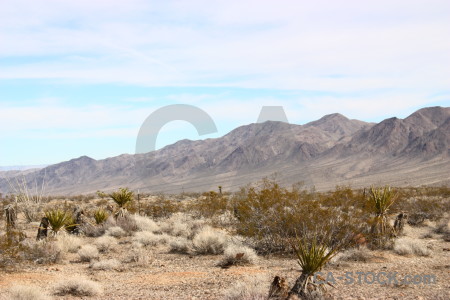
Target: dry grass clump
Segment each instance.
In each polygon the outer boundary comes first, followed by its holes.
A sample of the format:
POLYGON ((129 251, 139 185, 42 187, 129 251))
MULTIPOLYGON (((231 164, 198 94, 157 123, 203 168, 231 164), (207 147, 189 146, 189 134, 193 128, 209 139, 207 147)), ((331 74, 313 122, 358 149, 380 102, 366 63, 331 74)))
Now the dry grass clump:
POLYGON ((134 214, 133 217, 138 230, 141 231, 158 232, 161 230, 160 229, 157 223, 151 219, 147 217, 145 217, 138 215, 134 214))
POLYGON ((149 265, 153 260, 153 256, 151 252, 150 253, 146 251, 143 247, 138 245, 134 245, 130 252, 129 250, 128 256, 124 259, 123 263, 132 263, 137 266, 144 267, 149 265))
POLYGON ((80 278, 72 278, 64 281, 61 281, 55 285, 54 290, 54 294, 60 296, 70 295, 75 296, 83 297, 84 296, 97 296, 102 294, 102 290, 101 285, 91 280, 80 278))
POLYGON ((120 263, 117 259, 110 259, 106 260, 103 260, 94 262, 93 261, 89 267, 94 270, 108 270, 117 269, 119 268, 121 264, 120 263))
POLYGON ((44 240, 38 241, 27 241, 24 243, 27 248, 24 252, 26 259, 30 260, 38 264, 53 264, 62 262, 63 258, 64 258, 64 254, 57 242, 44 240))
POLYGON ((183 213, 179 212, 174 214, 169 218, 161 221, 159 225, 162 232, 166 233, 172 236, 178 236, 185 237, 190 239, 205 225, 205 221, 201 219, 195 219, 190 215, 183 213))
POLYGON ((192 241, 191 241, 184 237, 176 237, 171 240, 169 244, 171 254, 172 253, 176 253, 187 254, 191 253, 192 249, 192 241))
POLYGON ((234 265, 252 265, 256 263, 258 259, 256 252, 252 249, 246 246, 242 245, 230 244, 225 248, 223 258, 219 265, 219 266, 226 267, 234 265))
POLYGON ((414 254, 420 256, 428 256, 432 253, 431 252, 420 240, 406 237, 402 237, 404 238, 397 239, 394 244, 393 248, 394 252, 400 255, 410 255, 414 254))
POLYGON ((84 243, 82 239, 79 237, 73 235, 65 234, 60 234, 57 238, 57 243, 60 248, 65 252, 76 253, 79 249, 84 243))
POLYGON ((117 245, 117 242, 115 238, 111 236, 101 236, 95 240, 94 244, 100 252, 106 252, 111 249, 117 245))
POLYGON ((333 260, 336 261, 347 261, 362 262, 366 262, 373 258, 373 255, 370 250, 366 247, 361 247, 359 248, 351 248, 339 253, 335 256, 333 260))
POLYGON ((156 246, 160 244, 166 244, 170 238, 169 236, 165 235, 161 235, 155 234, 152 232, 147 231, 144 231, 140 232, 136 232, 133 238, 133 242, 141 244, 144 246, 156 246))
POLYGON ((90 245, 83 245, 78 252, 79 257, 82 262, 90 262, 91 260, 98 259, 99 255, 98 249, 94 246, 90 245))
POLYGON ((7 299, 14 300, 46 300, 50 298, 42 292, 38 287, 34 286, 17 285, 12 287, 9 290, 9 298, 7 299))
POLYGON ((269 283, 270 282, 266 276, 260 275, 258 276, 248 277, 243 280, 238 281, 225 291, 223 297, 227 300, 264 300, 268 299, 269 283))
POLYGON ((131 235, 134 232, 138 230, 138 226, 137 225, 134 216, 128 213, 123 216, 120 216, 115 219, 115 224, 120 227, 125 231, 127 235, 131 235))
POLYGON ((227 237, 222 231, 216 230, 209 226, 205 226, 200 232, 196 234, 192 241, 192 250, 194 254, 219 254, 223 253, 227 241, 227 237))
POLYGON ((108 228, 105 233, 106 235, 111 236, 116 238, 120 238, 126 236, 127 234, 123 228, 118 226, 114 226, 109 228, 108 228))

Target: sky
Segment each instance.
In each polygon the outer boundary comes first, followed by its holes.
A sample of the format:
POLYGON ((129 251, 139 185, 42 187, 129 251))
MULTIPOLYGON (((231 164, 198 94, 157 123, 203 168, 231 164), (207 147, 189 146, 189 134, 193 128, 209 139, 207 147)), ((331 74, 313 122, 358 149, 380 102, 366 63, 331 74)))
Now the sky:
POLYGON ((263 106, 282 106, 290 123, 303 124, 328 114, 338 112, 350 118, 374 122, 395 116, 403 118, 420 108, 428 106, 450 106, 450 0, 382 0, 374 1, 338 0, 222 1, 82 0, 0 0, 0 166, 52 164, 85 155, 98 159, 135 152, 138 133, 146 118, 159 109, 171 104, 188 104, 203 110, 213 119, 218 132, 199 136, 192 124, 181 120, 169 122, 159 131, 156 147, 160 148, 181 139, 200 139, 220 137, 236 127, 256 122, 263 106))

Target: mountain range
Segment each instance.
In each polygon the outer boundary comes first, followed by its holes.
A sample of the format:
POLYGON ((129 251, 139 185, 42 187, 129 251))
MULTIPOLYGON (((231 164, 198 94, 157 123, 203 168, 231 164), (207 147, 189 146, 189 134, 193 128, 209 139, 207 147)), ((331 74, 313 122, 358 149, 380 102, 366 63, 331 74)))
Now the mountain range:
POLYGON ((349 119, 339 113, 327 115, 316 121, 301 125, 272 121, 241 126, 219 138, 193 141, 182 140, 151 153, 131 155, 127 154, 101 160, 95 160, 86 156, 34 170, 0 172, 0 193, 10 193, 10 183, 14 185, 17 179, 24 180, 31 186, 45 184, 46 192, 53 195, 94 193, 98 190, 110 191, 122 186, 145 192, 157 192, 178 193, 185 191, 198 191, 216 190, 219 185, 226 191, 234 191, 245 185, 275 173, 279 181, 285 184, 301 182, 308 187, 314 187, 318 190, 332 189, 337 185, 350 185, 354 187, 388 184, 396 186, 437 185, 450 185, 450 107, 431 107, 421 109, 404 119, 390 118, 378 123, 370 123, 349 119))

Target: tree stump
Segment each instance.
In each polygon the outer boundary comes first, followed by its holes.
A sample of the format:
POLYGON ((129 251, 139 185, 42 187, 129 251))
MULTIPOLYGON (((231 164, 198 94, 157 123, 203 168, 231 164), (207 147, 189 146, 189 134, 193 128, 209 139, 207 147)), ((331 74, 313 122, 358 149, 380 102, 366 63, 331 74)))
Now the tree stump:
POLYGON ((396 219, 394 223, 394 229, 396 234, 398 235, 402 233, 403 231, 404 226, 408 217, 408 216, 406 213, 402 212, 396 217, 396 219))
POLYGON ((39 240, 47 238, 49 222, 48 218, 44 217, 41 220, 41 222, 38 229, 37 238, 35 239, 39 240))
POLYGON ((285 278, 277 276, 275 276, 273 281, 270 287, 269 292, 268 299, 281 300, 287 299, 289 290, 285 278))
POLYGON ((9 229, 8 230, 16 227, 17 214, 15 209, 13 205, 11 203, 4 208, 5 212, 7 229, 9 229))

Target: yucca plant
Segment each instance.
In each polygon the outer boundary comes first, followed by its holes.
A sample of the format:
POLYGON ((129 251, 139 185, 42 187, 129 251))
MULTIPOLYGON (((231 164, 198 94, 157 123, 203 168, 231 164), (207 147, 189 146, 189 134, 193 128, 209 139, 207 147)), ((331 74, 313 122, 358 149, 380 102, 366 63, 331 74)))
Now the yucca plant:
POLYGON ((109 215, 108 214, 102 207, 94 212, 94 218, 96 222, 96 224, 100 224, 104 223, 107 219, 109 215))
POLYGON ((389 209, 393 204, 397 198, 397 194, 388 186, 379 188, 371 187, 369 194, 369 200, 372 212, 375 216, 371 221, 371 232, 375 237, 375 241, 380 245, 384 243, 387 237, 392 233, 392 229, 387 219, 389 209))
POLYGON ((297 258, 298 263, 302 269, 301 274, 288 294, 297 296, 301 299, 311 299, 310 291, 314 290, 317 292, 322 293, 325 291, 325 287, 324 283, 315 283, 313 280, 315 273, 320 271, 339 251, 342 245, 329 246, 325 238, 322 242, 317 239, 317 235, 313 234, 305 234, 302 238, 296 237, 295 241, 291 241, 291 245, 297 258))
POLYGON ((119 191, 115 192, 113 192, 110 196, 119 207, 119 208, 123 208, 124 206, 132 201, 134 196, 134 193, 127 188, 120 188, 119 191))
POLYGON ((73 218, 70 212, 68 212, 64 210, 57 209, 53 209, 45 212, 45 217, 48 219, 50 227, 52 231, 55 235, 63 228, 67 228, 65 227, 73 225, 73 218))

